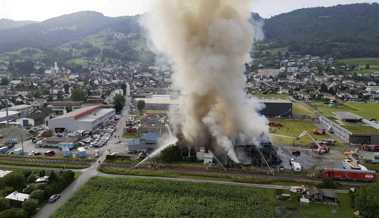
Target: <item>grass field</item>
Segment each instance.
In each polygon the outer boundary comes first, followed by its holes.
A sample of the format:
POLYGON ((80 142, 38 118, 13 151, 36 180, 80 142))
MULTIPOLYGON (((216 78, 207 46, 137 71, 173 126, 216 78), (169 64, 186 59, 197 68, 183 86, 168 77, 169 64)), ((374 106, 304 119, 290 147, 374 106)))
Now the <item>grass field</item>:
MULTIPOLYGON (((310 132, 308 133, 312 134, 313 130, 318 127, 312 121, 308 120, 299 120, 277 119, 273 119, 272 121, 283 125, 283 127, 277 128, 271 128, 271 133, 274 134, 273 140, 274 144, 281 144, 292 145, 296 137, 298 137, 304 130, 310 132)), ((312 141, 309 137, 303 137, 303 138, 295 142, 297 144, 307 145, 313 142, 312 141)), ((316 140, 320 140, 324 139, 329 138, 328 135, 323 136, 319 136, 313 135, 313 136, 316 140)))
POLYGON ((320 112, 324 115, 328 117, 332 117, 335 115, 332 113, 342 111, 351 112, 361 116, 367 119, 375 119, 379 120, 379 104, 377 103, 362 103, 348 102, 344 104, 339 104, 335 107, 330 107, 322 102, 312 102, 312 107, 320 112))
POLYGON ((315 111, 309 106, 304 103, 297 102, 293 104, 293 114, 299 116, 306 116, 314 118, 316 115, 315 111))
POLYGON ((91 218, 95 217, 100 218, 108 218, 121 217, 125 218, 138 217, 161 218, 159 217, 172 218, 218 218, 222 217, 257 218, 270 218, 275 216, 275 192, 272 190, 264 190, 248 188, 219 185, 185 183, 150 180, 103 178, 98 177, 91 180, 62 208, 52 217, 57 218, 91 218))

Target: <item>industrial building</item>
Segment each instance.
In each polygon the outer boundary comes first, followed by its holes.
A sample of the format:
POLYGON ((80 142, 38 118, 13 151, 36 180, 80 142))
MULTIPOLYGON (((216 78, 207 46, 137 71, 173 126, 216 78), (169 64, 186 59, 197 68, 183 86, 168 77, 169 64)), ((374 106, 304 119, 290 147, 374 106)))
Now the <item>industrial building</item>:
POLYGON ((152 96, 144 98, 136 98, 136 101, 144 101, 145 103, 145 109, 148 110, 167 110, 173 105, 178 105, 178 101, 179 100, 175 99, 169 95, 152 95, 152 96))
MULTIPOLYGON (((260 113, 268 117, 291 117, 293 112, 293 106, 292 102, 284 100, 276 99, 261 99, 260 102, 266 106, 260 113)), ((173 98, 169 95, 154 95, 144 98, 136 98, 136 101, 145 101, 145 110, 168 110, 172 106, 179 105, 178 99, 173 98)))
POLYGON ((52 119, 48 121, 48 126, 50 130, 57 132, 72 132, 80 130, 90 131, 100 126, 110 119, 115 115, 115 110, 112 108, 105 108, 101 105, 93 105, 95 106, 90 106, 82 108, 58 117, 52 119))
POLYGON ((365 144, 379 144, 379 130, 370 125, 370 122, 366 120, 361 117, 356 115, 349 112, 336 112, 334 117, 328 117, 320 116, 319 119, 320 123, 328 130, 332 132, 344 142, 347 143, 360 145, 365 144))
POLYGON ((291 117, 293 114, 293 106, 292 102, 284 100, 280 100, 274 99, 276 100, 268 99, 263 99, 259 101, 266 106, 265 107, 264 109, 260 111, 261 114, 267 117, 291 117))

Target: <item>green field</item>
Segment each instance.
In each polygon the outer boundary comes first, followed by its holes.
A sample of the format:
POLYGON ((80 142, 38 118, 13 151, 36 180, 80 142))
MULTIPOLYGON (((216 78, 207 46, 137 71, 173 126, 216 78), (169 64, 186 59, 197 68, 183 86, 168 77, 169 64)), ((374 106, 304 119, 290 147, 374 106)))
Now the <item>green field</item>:
POLYGON ((297 102, 293 104, 293 114, 296 116, 306 116, 314 118, 316 115, 315 111, 309 106, 304 103, 297 102))
POLYGON ((284 192, 289 193, 288 191, 249 188, 247 187, 230 186, 213 184, 177 182, 157 180, 113 178, 96 177, 88 182, 69 202, 57 211, 53 218, 90 218, 95 217, 100 218, 115 217, 130 218, 128 217, 171 218, 218 218, 222 217, 229 218, 270 218, 268 217, 289 218, 295 217, 302 218, 352 218, 352 204, 349 194, 338 194, 339 205, 334 206, 318 203, 313 203, 306 205, 301 205, 299 202, 300 195, 291 193, 291 199, 285 200, 277 200, 276 196, 284 192), (332 215, 335 210, 335 216, 332 215))
POLYGON ((242 218, 270 218, 275 216, 275 192, 272 190, 265 190, 221 185, 201 184, 150 180, 110 178, 98 178, 91 179, 62 209, 61 207, 53 217, 56 218, 91 218, 95 217, 100 218, 113 218, 117 217, 130 218, 144 217, 155 218, 165 217, 166 218, 203 218, 237 217, 242 218))
MULTIPOLYGON (((295 142, 295 138, 299 136, 304 130, 309 132, 316 140, 320 140, 330 138, 328 135, 322 136, 313 135, 312 133, 314 129, 318 128, 317 127, 313 121, 309 120, 299 120, 277 119, 273 119, 272 121, 283 125, 283 127, 277 128, 271 128, 271 133, 275 135, 273 135, 273 140, 274 144, 282 144, 291 145, 295 142)), ((313 142, 312 141, 309 137, 308 137, 306 136, 301 139, 296 141, 296 144, 307 145, 313 142)))
POLYGON ((359 65, 359 70, 357 70, 354 72, 365 74, 369 74, 374 72, 379 71, 379 58, 355 58, 351 59, 341 59, 336 62, 342 64, 355 65, 359 65), (366 65, 370 65, 370 69, 366 69, 366 65))
POLYGON ((312 107, 317 110, 325 116, 328 117, 334 117, 334 112, 351 112, 361 116, 367 119, 375 119, 379 120, 379 104, 377 103, 362 103, 348 102, 343 104, 339 104, 335 107, 329 107, 328 104, 324 104, 323 102, 312 102, 312 107))

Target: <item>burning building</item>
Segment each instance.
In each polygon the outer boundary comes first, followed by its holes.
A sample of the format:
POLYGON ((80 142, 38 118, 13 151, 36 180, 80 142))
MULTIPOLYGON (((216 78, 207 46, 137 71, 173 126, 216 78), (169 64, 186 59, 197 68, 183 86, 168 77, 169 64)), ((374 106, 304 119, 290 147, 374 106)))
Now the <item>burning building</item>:
POLYGON ((171 62, 174 70, 172 80, 176 93, 180 93, 178 97, 178 105, 171 114, 170 119, 175 135, 180 135, 184 144, 193 148, 207 147, 219 156, 225 155, 235 163, 248 162, 250 154, 242 155, 245 151, 251 154, 257 146, 238 147, 236 143, 244 145, 260 145, 264 142, 269 141, 269 128, 267 119, 257 112, 265 107, 256 99, 248 97, 244 90, 246 83, 244 73, 244 64, 249 61, 254 38, 254 30, 250 22, 252 5, 250 0, 194 0, 190 1, 176 0, 158 0, 154 2, 153 10, 143 21, 155 50, 158 54, 163 55, 171 62))

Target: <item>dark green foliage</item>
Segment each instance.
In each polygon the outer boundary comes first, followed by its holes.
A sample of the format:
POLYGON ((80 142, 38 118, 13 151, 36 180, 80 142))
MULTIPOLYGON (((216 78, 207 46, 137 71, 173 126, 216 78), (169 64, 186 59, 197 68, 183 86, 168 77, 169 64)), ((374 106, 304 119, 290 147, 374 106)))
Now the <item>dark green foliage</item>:
POLYGON ((9 84, 9 79, 5 77, 2 77, 0 83, 0 85, 5 86, 9 84))
POLYGON ((0 213, 0 217, 3 218, 27 218, 27 215, 23 209, 17 208, 13 208, 5 210, 1 212, 0 213))
POLYGON ((34 199, 38 200, 38 202, 44 202, 42 201, 46 200, 46 195, 44 190, 36 190, 32 192, 31 192, 30 196, 33 200, 34 199))
POLYGON ((9 200, 4 198, 0 198, 0 211, 2 211, 10 208, 10 202, 9 200))
POLYGON ((178 162, 183 160, 182 156, 182 152, 178 146, 171 146, 162 151, 160 157, 159 156, 160 161, 167 163, 169 163, 178 162))
POLYGON ((264 29, 267 40, 272 42, 278 47, 289 47, 289 51, 297 52, 303 54, 310 54, 323 56, 348 57, 375 57, 379 56, 379 39, 378 41, 379 32, 379 4, 375 3, 373 4, 364 4, 342 5, 326 8, 322 7, 309 9, 301 9, 288 13, 279 15, 266 20, 264 29))
POLYGON ((137 102, 137 108, 140 112, 141 114, 142 112, 145 108, 146 105, 145 101, 141 100, 137 102))
POLYGON ((121 95, 117 94, 114 98, 113 101, 114 107, 116 111, 116 113, 121 113, 125 105, 125 97, 121 95))
POLYGON ((26 184, 26 180, 23 174, 19 172, 15 172, 10 174, 9 174, 4 177, 4 182, 6 186, 13 187, 14 189, 19 190, 23 188, 26 184))
POLYGON ((30 216, 34 214, 38 206, 38 200, 32 199, 30 199, 22 203, 22 207, 24 211, 25 211, 28 216, 30 216))
POLYGON ((379 213, 379 185, 377 182, 376 184, 366 187, 360 188, 356 194, 354 199, 355 201, 355 207, 359 210, 361 215, 362 215, 362 218, 377 218, 379 213))
POLYGON ((143 217, 166 218, 246 218, 274 218, 275 204, 274 194, 272 190, 262 190, 249 188, 207 184, 196 184, 180 182, 173 182, 153 180, 121 179, 105 178, 94 178, 87 183, 63 208, 59 209, 57 213, 52 217, 59 218, 91 218, 95 217, 100 218, 110 218, 121 217, 126 218, 143 217))
POLYGON ((86 101, 87 99, 87 91, 81 88, 75 88, 72 92, 71 96, 71 100, 76 101, 86 101))

